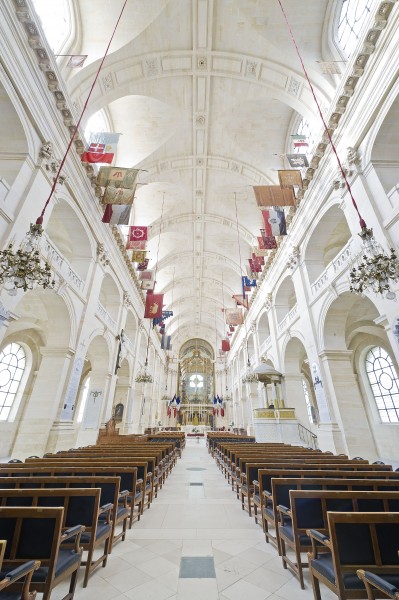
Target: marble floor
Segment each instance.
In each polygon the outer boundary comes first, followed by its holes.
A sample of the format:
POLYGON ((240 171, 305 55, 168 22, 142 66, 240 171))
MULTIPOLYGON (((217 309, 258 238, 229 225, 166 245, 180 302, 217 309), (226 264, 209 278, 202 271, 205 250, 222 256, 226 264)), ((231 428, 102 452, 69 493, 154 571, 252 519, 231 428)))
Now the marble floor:
MULTIPOLYGON (((312 600, 313 593, 307 576, 305 590, 301 590, 298 582, 288 570, 284 570, 275 549, 265 542, 261 527, 241 509, 241 505, 207 451, 204 440, 189 440, 182 456, 151 507, 128 533, 127 540, 115 546, 105 569, 99 568, 92 576, 86 589, 82 588, 82 574, 80 573, 75 600, 242 600, 247 598, 251 600, 312 600), (209 557, 203 561, 183 560, 192 557, 209 557)), ((52 594, 51 600, 58 600, 66 590, 60 585, 52 594)), ((322 600, 331 600, 337 597, 322 586, 322 600)))

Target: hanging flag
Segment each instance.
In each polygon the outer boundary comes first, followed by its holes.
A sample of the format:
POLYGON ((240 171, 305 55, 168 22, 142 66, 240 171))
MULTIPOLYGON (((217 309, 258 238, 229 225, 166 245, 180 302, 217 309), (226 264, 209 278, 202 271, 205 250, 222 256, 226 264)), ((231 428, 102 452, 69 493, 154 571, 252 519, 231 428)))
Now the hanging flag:
POLYGON ((223 339, 222 342, 222 349, 225 353, 226 352, 230 351, 230 344, 229 340, 225 339, 223 339))
POLYGON ((143 263, 146 259, 146 251, 134 250, 132 254, 132 262, 143 263))
POLYGON ((146 248, 146 241, 142 241, 138 240, 139 241, 131 240, 127 239, 126 248, 128 250, 145 250, 146 248))
POLYGON ((292 187, 288 188, 283 188, 278 185, 271 185, 266 186, 253 186, 253 187, 258 208, 259 207, 288 206, 295 205, 295 196, 292 187))
POLYGON ((145 226, 130 226, 129 228, 129 232, 128 237, 129 241, 147 241, 148 237, 148 228, 145 226))
POLYGON ((301 171, 297 169, 289 169, 285 170, 278 170, 278 174, 280 186, 283 188, 294 186, 299 186, 297 187, 302 188, 302 178, 301 171))
POLYGON ((140 171, 139 169, 116 167, 101 167, 97 176, 96 184, 101 187, 111 186, 115 188, 123 188, 127 190, 134 190, 136 186, 136 180, 137 176, 140 171))
POLYGON ((285 215, 283 210, 275 209, 269 209, 267 210, 262 210, 262 215, 264 223, 264 229, 267 236, 274 236, 285 235, 287 234, 286 227, 285 215))
POLYGON ((259 256, 254 253, 252 253, 251 257, 253 261, 261 265, 262 266, 264 266, 265 262, 264 256, 259 256))
POLYGON ((235 327, 232 325, 229 326, 230 332, 234 332, 235 331, 235 327))
POLYGON ((161 340, 161 349, 168 350, 170 349, 171 336, 169 335, 162 335, 161 340))
POLYGON ((81 156, 81 161, 89 163, 106 163, 111 164, 114 158, 118 141, 119 139, 120 133, 97 132, 99 133, 92 133, 89 140, 89 144, 87 149, 81 156))
POLYGON ((277 249, 277 242, 274 236, 268 236, 263 228, 261 230, 262 237, 264 248, 267 250, 273 249, 277 249))
POLYGON ((106 205, 103 217, 102 216, 102 221, 103 223, 107 223, 109 224, 111 220, 113 212, 112 205, 106 205))
POLYGON ((105 204, 120 205, 132 205, 134 198, 135 190, 127 189, 121 187, 107 186, 104 194, 102 199, 105 204))
POLYGON ((145 311, 144 318, 149 318, 153 319, 154 318, 161 317, 162 315, 163 294, 157 294, 147 293, 145 311))
POLYGON ((137 268, 139 271, 143 271, 147 270, 147 269, 149 263, 149 259, 145 259, 145 260, 139 263, 138 262, 137 268))
POLYGON ((139 272, 139 279, 141 283, 141 289, 146 290, 148 291, 153 290, 155 283, 154 278, 154 274, 152 270, 144 270, 139 272))
POLYGON ((249 264, 251 273, 258 273, 262 272, 262 267, 259 262, 252 260, 254 259, 248 259, 249 264))
POLYGON ((291 136, 293 140, 294 146, 295 148, 302 147, 308 147, 309 145, 309 143, 307 141, 307 137, 302 135, 294 135, 296 136, 291 136))
POLYGON ((248 301, 245 297, 244 295, 237 294, 232 296, 232 298, 236 301, 237 305, 242 306, 247 309, 249 308, 248 301))
POLYGON ((112 215, 109 222, 112 225, 128 225, 129 223, 131 211, 131 205, 113 205, 112 208, 112 215))
POLYGON ((243 311, 239 308, 235 308, 237 309, 225 309, 226 322, 228 325, 232 325, 236 326, 242 324, 243 324, 244 320, 243 311))
POLYGON ((289 163, 292 168, 304 168, 309 166, 309 165, 306 154, 287 154, 286 157, 289 163))

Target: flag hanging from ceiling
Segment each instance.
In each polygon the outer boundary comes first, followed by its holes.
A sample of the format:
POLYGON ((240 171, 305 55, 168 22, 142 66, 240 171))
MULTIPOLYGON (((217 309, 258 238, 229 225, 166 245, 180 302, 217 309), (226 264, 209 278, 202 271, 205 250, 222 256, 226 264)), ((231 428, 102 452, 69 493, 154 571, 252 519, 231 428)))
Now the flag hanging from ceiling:
POLYGON ((143 262, 146 260, 146 251, 136 250, 134 250, 132 254, 132 262, 142 263, 143 262))
POLYGON ((251 257, 253 261, 261 265, 262 266, 264 266, 265 262, 264 256, 259 256, 254 253, 252 253, 251 257))
POLYGON ((304 168, 309 166, 309 165, 306 154, 287 154, 286 157, 289 163, 292 168, 304 168))
POLYGON ((146 248, 146 241, 137 241, 127 239, 126 248, 128 250, 145 250, 146 248))
POLYGON ((272 236, 287 235, 286 226, 285 215, 283 210, 275 209, 269 209, 267 210, 262 210, 262 215, 264 223, 264 230, 267 237, 272 236))
POLYGON ((261 264, 256 261, 255 261, 252 259, 248 259, 249 265, 252 274, 253 273, 258 273, 262 272, 262 268, 261 264))
POLYGON ((114 158, 120 134, 119 133, 97 132, 99 133, 91 133, 87 150, 82 154, 81 159, 82 162, 93 163, 106 163, 110 164, 114 158))
POLYGON ((258 207, 288 206, 295 205, 295 196, 292 188, 283 188, 278 185, 271 185, 266 186, 253 186, 256 200, 258 207))
POLYGON ((237 305, 242 306, 247 309, 249 308, 248 301, 245 297, 245 296, 240 294, 237 294, 232 296, 232 298, 236 301, 237 305))
POLYGON ((102 222, 105 223, 110 223, 110 221, 112 217, 113 212, 112 205, 106 205, 103 217, 102 218, 102 222))
POLYGON ((234 326, 238 325, 243 324, 244 320, 244 316, 243 313, 241 309, 237 308, 238 309, 225 309, 226 324, 230 325, 234 325, 234 326))
POLYGON ((230 344, 229 340, 225 339, 223 339, 222 342, 222 349, 225 353, 226 352, 230 351, 230 344))
POLYGON ((170 349, 171 337, 170 335, 162 335, 161 340, 161 349, 168 350, 170 349))
POLYGON ((291 136, 291 137, 293 141, 294 145, 295 148, 302 147, 308 147, 309 143, 307 142, 307 138, 305 135, 301 134, 295 134, 291 136))
POLYGON ((145 260, 139 263, 138 264, 137 268, 139 271, 143 271, 147 270, 148 265, 149 263, 149 259, 145 259, 145 260))
POLYGON ((153 290, 155 282, 154 281, 154 274, 152 270, 144 270, 139 273, 139 279, 141 282, 141 288, 148 291, 153 290))
POLYGON ((104 193, 103 197, 103 201, 105 204, 120 205, 132 205, 134 198, 135 190, 127 189, 119 187, 107 186, 104 193))
POLYGON ((277 242, 274 236, 268 236, 265 231, 264 229, 259 230, 261 231, 263 243, 265 250, 276 249, 277 249, 277 242))
POLYGON ((146 241, 148 238, 148 228, 145 226, 130 226, 129 228, 129 232, 128 237, 129 241, 146 241))
POLYGON ((250 291, 251 286, 252 287, 256 287, 257 286, 257 282, 256 279, 247 277, 248 276, 242 276, 242 284, 245 288, 249 288, 248 290, 246 289, 246 291, 250 291))
POLYGON ((108 205, 112 207, 112 215, 109 221, 110 225, 128 225, 129 223, 131 211, 131 205, 108 205))
POLYGON ((136 186, 136 180, 137 176, 140 171, 139 169, 116 167, 101 167, 97 176, 96 183, 98 186, 103 187, 111 186, 117 188, 123 188, 127 190, 134 190, 136 186))
POLYGON ((149 318, 154 319, 162 316, 163 294, 157 294, 147 293, 145 311, 144 318, 149 318))
POLYGON ((298 186, 298 187, 302 188, 302 178, 301 171, 297 169, 288 169, 284 170, 278 170, 278 174, 280 186, 283 188, 294 186, 298 186))

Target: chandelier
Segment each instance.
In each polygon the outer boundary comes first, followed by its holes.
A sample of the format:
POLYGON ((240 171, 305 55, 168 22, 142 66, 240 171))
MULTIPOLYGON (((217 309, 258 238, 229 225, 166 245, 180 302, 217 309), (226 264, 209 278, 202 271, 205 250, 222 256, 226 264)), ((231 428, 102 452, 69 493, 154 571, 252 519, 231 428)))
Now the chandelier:
POLYGON ((247 366, 245 374, 242 379, 242 383, 246 384, 247 383, 256 383, 258 382, 258 378, 256 374, 254 372, 251 366, 249 359, 248 358, 247 365, 247 366))
POLYGON ((36 286, 40 286, 44 288, 53 289, 55 285, 55 281, 52 275, 50 265, 47 261, 42 263, 40 256, 40 242, 43 231, 42 224, 30 224, 30 229, 27 233, 18 250, 14 252, 12 243, 10 243, 6 250, 0 251, 0 283, 4 285, 5 290, 11 295, 16 295, 18 288, 24 291, 31 290, 36 286))
POLYGON ((143 369, 140 371, 135 380, 138 383, 142 383, 144 384, 149 383, 153 383, 153 379, 151 375, 148 371, 147 369, 148 365, 148 361, 146 357, 146 359, 145 364, 143 369))
POLYGON ((391 282, 397 282, 399 278, 399 264, 398 257, 394 249, 390 248, 390 256, 385 252, 374 238, 372 229, 364 227, 359 235, 363 242, 363 248, 364 252, 357 265, 352 268, 350 272, 350 292, 362 294, 366 289, 379 294, 384 294, 386 299, 396 299, 396 293, 391 290, 391 282))

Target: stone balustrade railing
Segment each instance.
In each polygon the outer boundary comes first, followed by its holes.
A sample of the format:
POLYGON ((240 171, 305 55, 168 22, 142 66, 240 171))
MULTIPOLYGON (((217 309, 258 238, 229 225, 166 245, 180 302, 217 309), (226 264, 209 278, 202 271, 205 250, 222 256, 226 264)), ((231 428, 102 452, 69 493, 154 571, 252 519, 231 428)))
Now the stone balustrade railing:
POLYGON ((43 234, 42 255, 49 262, 52 269, 63 279, 73 286, 73 288, 81 293, 83 293, 85 285, 84 281, 73 269, 68 261, 58 250, 45 234, 43 234))
POLYGON ((117 325, 116 322, 110 315, 104 306, 98 301, 97 312, 97 314, 102 321, 114 332, 116 332, 117 325))
POLYGON ((327 288, 350 264, 354 249, 353 239, 350 239, 337 255, 327 266, 315 282, 311 284, 311 288, 313 299, 316 299, 320 294, 324 292, 327 288))

